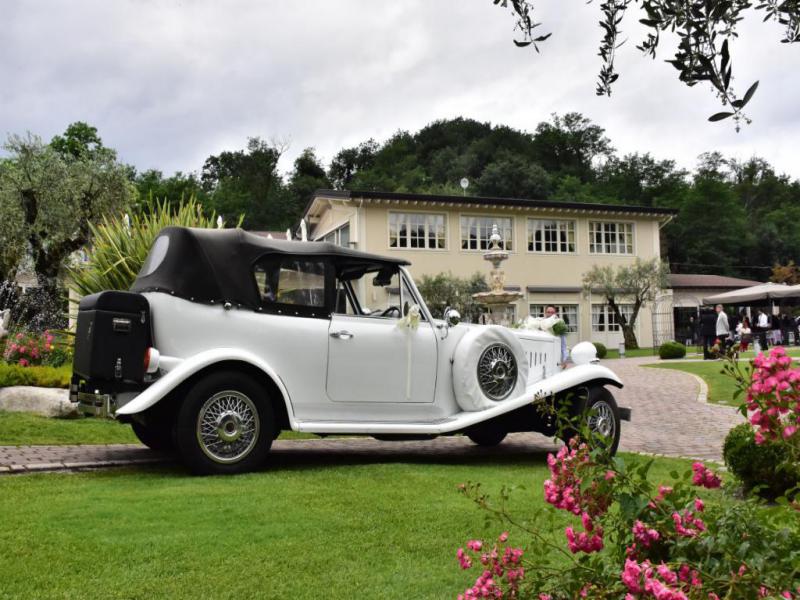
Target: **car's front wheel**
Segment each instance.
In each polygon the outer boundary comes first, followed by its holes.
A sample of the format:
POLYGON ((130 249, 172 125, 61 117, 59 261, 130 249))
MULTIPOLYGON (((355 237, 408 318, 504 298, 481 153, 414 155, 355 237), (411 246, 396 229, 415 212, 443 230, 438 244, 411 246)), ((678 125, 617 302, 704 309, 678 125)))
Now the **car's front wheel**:
POLYGON ((201 379, 191 387, 178 413, 176 436, 177 446, 184 461, 191 470, 198 474, 234 474, 253 470, 263 462, 274 440, 275 422, 273 412, 265 390, 256 380, 241 372, 225 371, 211 374, 201 379))
POLYGON ((616 453, 620 442, 621 426, 621 419, 619 409, 612 393, 603 386, 593 386, 576 392, 570 399, 571 403, 569 413, 573 423, 576 427, 567 427, 562 433, 562 438, 566 444, 572 438, 580 434, 579 429, 584 429, 590 438, 587 442, 591 445, 602 444, 609 450, 612 456, 616 453))
POLYGON ((507 431, 499 426, 493 426, 489 427, 477 428, 468 432, 467 431, 467 436, 471 441, 477 445, 485 447, 491 447, 496 446, 503 442, 507 435, 507 431))

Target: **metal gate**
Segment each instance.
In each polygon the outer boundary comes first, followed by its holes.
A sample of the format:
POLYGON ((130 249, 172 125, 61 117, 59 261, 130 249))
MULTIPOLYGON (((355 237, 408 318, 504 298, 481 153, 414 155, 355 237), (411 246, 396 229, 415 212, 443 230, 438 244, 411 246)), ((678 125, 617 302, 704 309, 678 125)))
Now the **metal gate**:
POLYGON ((665 342, 675 340, 674 319, 673 313, 672 298, 668 293, 657 297, 653 303, 651 312, 652 320, 653 348, 654 354, 658 352, 659 347, 665 342))

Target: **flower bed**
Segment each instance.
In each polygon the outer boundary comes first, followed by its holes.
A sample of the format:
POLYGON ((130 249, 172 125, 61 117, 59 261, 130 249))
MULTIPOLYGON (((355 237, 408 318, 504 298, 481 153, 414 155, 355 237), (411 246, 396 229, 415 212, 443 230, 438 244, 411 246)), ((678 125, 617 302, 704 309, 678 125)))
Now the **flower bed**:
MULTIPOLYGON (((456 553, 459 565, 464 570, 478 566, 479 576, 458 598, 531 598, 537 600, 561 600, 584 598, 643 600, 800 599, 800 570, 796 567, 800 545, 800 503, 786 497, 778 500, 786 506, 767 511, 756 499, 735 500, 719 491, 723 481, 699 461, 683 474, 669 473, 675 481, 670 485, 653 485, 647 477, 652 461, 629 468, 621 457, 611 457, 601 444, 594 449, 574 438, 556 454, 547 455, 550 478, 543 484, 543 498, 552 508, 540 507, 523 522, 506 509, 510 491, 503 489, 498 504, 481 492, 479 484, 463 484, 460 489, 505 528, 511 525, 537 550, 526 553, 518 540, 510 547, 506 531, 493 544, 474 539, 456 553), (552 509, 570 512, 577 521, 565 527, 561 544, 548 538, 543 524, 553 521, 552 509)), ((743 411, 750 411, 756 444, 784 444, 784 457, 796 465, 797 426, 800 419, 800 403, 794 385, 800 386, 800 369, 794 369, 782 349, 774 349, 770 356, 756 358, 753 369, 739 375, 740 390, 748 392, 743 411)), ((559 423, 560 428, 572 426, 568 421, 559 423)))
POLYGON ((18 365, 22 367, 37 366, 46 366, 59 367, 72 362, 72 349, 68 339, 64 336, 59 336, 48 331, 43 333, 27 332, 20 331, 9 336, 6 342, 3 357, 6 362, 18 365))

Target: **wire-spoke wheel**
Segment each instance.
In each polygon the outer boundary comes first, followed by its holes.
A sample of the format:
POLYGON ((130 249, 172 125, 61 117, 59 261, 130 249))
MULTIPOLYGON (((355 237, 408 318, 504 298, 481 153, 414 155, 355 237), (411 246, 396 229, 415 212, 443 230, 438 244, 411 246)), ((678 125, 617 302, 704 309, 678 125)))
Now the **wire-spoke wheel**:
POLYGON ((258 412, 252 400, 240 391, 234 390, 224 390, 213 395, 204 404, 198 414, 196 430, 198 441, 203 452, 216 463, 231 463, 242 459, 253 449, 258 438, 260 423, 258 412))
POLYGON ((234 371, 223 371, 210 374, 196 382, 189 391, 178 413, 176 439, 181 455, 192 471, 199 474, 229 474, 249 471, 259 466, 266 456, 274 437, 275 425, 272 407, 263 386, 246 374, 234 371))
POLYGON ((499 401, 509 396, 515 387, 517 379, 517 363, 513 353, 509 347, 504 344, 497 343, 489 346, 485 349, 479 358, 477 368, 478 382, 482 391, 492 400, 499 401))
POLYGON ((593 404, 590 414, 588 416, 588 427, 592 433, 600 435, 604 437, 613 439, 616 431, 615 417, 612 409, 608 402, 604 400, 599 400, 593 404))
MULTIPOLYGON (((587 389, 575 390, 573 394, 566 396, 570 403, 569 413, 571 418, 577 421, 588 430, 588 440, 584 440, 593 446, 600 444, 607 448, 613 456, 616 453, 620 439, 620 425, 621 421, 617 404, 612 394, 606 388, 599 386, 593 386, 587 389)), ((579 430, 569 426, 562 434, 562 439, 567 443, 571 438, 580 434, 579 430)))

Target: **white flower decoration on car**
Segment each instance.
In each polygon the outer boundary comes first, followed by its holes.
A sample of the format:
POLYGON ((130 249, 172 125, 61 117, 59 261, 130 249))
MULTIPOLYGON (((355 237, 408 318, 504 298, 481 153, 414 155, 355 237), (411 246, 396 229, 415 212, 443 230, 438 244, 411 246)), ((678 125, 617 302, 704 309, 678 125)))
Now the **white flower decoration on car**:
POLYGON ((417 329, 419 325, 421 317, 421 311, 419 305, 415 304, 407 309, 405 316, 400 319, 397 324, 397 327, 413 330, 417 329))
POLYGON ((562 334, 562 330, 566 328, 566 325, 563 320, 556 315, 548 317, 533 317, 529 316, 520 323, 520 328, 531 330, 538 330, 558 335, 562 334))

